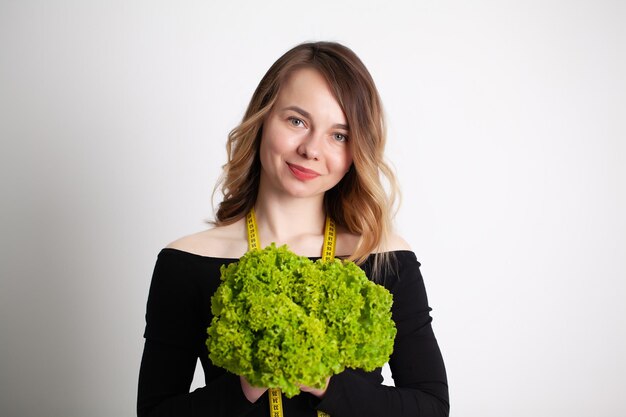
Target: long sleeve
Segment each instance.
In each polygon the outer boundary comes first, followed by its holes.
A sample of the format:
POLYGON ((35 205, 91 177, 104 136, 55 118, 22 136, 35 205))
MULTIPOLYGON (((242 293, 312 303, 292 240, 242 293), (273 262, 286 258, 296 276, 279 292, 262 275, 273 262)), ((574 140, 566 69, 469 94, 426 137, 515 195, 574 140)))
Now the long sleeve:
POLYGON ((382 378, 379 371, 368 373, 358 370, 348 370, 332 377, 326 395, 316 407, 334 417, 367 416, 380 416, 393 417, 408 416, 423 417, 448 416, 449 410, 447 379, 443 359, 431 326, 431 318, 424 284, 414 252, 401 251, 396 253, 397 263, 395 273, 385 276, 385 284, 392 293, 394 298, 392 316, 397 328, 394 350, 389 362, 396 387, 381 386, 382 378))
POLYGON ((219 275, 215 276, 215 271, 219 272, 219 268, 213 268, 205 261, 164 249, 160 254, 155 267, 147 304, 145 342, 139 379, 137 412, 139 417, 184 416, 243 416, 258 405, 249 403, 242 393, 238 377, 209 364, 205 369, 206 387, 189 392, 198 357, 208 361, 202 349, 206 335, 206 324, 202 317, 209 317, 209 306, 203 293, 213 290, 202 286, 216 286, 219 281, 219 275))

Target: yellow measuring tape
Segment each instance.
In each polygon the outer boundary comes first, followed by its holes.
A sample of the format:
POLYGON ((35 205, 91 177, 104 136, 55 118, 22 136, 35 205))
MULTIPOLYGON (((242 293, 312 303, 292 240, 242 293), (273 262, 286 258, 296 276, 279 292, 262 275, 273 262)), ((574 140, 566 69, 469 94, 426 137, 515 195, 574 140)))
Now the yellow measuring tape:
MULTIPOLYGON (((334 259, 336 244, 336 227, 334 221, 328 217, 326 217, 324 232, 324 242, 322 250, 322 260, 327 261, 334 259)), ((250 211, 246 216, 246 220, 248 241, 248 247, 249 251, 261 249, 260 241, 258 231, 254 209, 252 207, 250 211)), ((268 388, 270 417, 283 417, 282 396, 280 388, 268 388)), ((317 409, 317 417, 330 417, 330 415, 317 409)))

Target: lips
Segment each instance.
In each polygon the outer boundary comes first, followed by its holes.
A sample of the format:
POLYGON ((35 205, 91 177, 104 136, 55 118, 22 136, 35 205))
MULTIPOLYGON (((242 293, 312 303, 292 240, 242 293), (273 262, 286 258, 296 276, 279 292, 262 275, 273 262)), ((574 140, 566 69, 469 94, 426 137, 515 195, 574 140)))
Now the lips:
POLYGON ((298 165, 287 163, 288 167, 296 178, 302 181, 311 180, 320 176, 321 174, 315 171, 298 165))

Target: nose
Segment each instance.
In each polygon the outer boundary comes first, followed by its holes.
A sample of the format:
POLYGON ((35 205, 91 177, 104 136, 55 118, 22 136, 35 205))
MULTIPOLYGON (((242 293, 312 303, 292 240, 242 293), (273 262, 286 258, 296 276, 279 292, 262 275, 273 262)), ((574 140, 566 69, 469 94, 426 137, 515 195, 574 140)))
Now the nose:
POLYGON ((317 134, 313 131, 306 135, 303 139, 297 149, 298 154, 306 159, 315 160, 319 160, 320 155, 320 151, 321 141, 323 139, 322 134, 317 134))

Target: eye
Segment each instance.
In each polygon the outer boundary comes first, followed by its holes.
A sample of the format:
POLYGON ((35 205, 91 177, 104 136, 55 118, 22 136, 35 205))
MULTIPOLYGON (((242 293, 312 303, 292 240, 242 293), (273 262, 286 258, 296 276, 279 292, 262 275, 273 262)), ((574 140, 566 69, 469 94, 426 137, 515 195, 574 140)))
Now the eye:
POLYGON ((295 127, 299 127, 304 126, 304 124, 303 120, 300 119, 292 116, 293 117, 289 117, 288 120, 291 125, 295 127))
POLYGON ((333 138, 338 142, 346 142, 348 141, 348 137, 346 135, 339 133, 335 133, 334 135, 333 133, 333 138))

